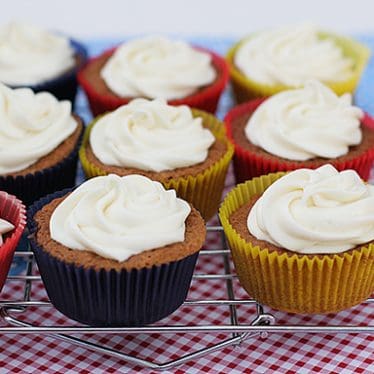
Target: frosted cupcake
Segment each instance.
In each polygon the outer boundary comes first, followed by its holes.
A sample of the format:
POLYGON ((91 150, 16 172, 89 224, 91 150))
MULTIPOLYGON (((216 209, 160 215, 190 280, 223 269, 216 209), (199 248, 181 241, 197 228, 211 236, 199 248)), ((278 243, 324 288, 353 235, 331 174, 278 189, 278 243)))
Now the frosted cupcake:
POLYGON ((346 92, 354 92, 369 57, 369 50, 364 46, 351 39, 325 32, 310 24, 303 24, 255 33, 235 44, 230 50, 227 56, 227 60, 230 66, 230 73, 237 102, 243 102, 258 97, 266 97, 287 89, 303 86, 309 79, 315 79, 323 82, 331 88, 336 94, 341 95, 346 92))
POLYGON ((291 172, 285 175, 281 173, 262 176, 239 185, 228 194, 220 209, 220 218, 229 242, 238 276, 241 284, 251 296, 260 302, 280 310, 297 313, 320 313, 337 312, 357 304, 371 295, 374 290, 374 187, 363 182, 355 171, 349 170, 339 172, 330 165, 325 165, 315 170, 302 169, 291 172))
POLYGON ((205 225, 199 213, 186 202, 176 196, 175 190, 165 190, 161 184, 139 175, 120 176, 111 175, 94 178, 84 183, 72 192, 64 191, 49 196, 38 201, 31 207, 28 215, 32 246, 49 298, 56 308, 69 317, 86 324, 100 326, 134 326, 152 323, 170 314, 181 305, 187 294, 198 253, 205 239, 205 225))
POLYGON ((170 105, 186 105, 214 113, 220 96, 225 87, 228 80, 228 69, 224 60, 213 52, 193 47, 186 43, 161 37, 145 37, 124 43, 115 49, 112 49, 89 61, 88 65, 79 73, 79 81, 87 96, 90 104, 91 110, 94 115, 113 110, 135 98, 161 98, 167 100, 170 105))
POLYGON ((345 94, 339 97, 328 87, 316 81, 309 81, 303 88, 287 90, 277 94, 265 100, 254 100, 236 107, 229 112, 225 119, 227 133, 235 145, 234 167, 236 178, 238 182, 271 172, 292 170, 300 168, 316 168, 327 163, 333 164, 338 170, 355 169, 364 180, 368 179, 374 158, 374 132, 370 124, 373 120, 359 108, 352 105, 350 94, 345 94))
POLYGON ((80 152, 80 158, 87 177, 113 173, 119 175, 140 174, 160 182, 167 188, 172 188, 176 190, 178 195, 193 204, 200 212, 205 219, 211 218, 218 208, 222 193, 227 169, 233 153, 233 148, 226 137, 223 124, 212 115, 201 111, 192 110, 186 106, 170 106, 162 99, 156 100, 136 99, 112 112, 98 118, 87 128, 80 152))
POLYGON ((66 99, 74 103, 77 88, 76 73, 85 63, 87 56, 85 48, 76 41, 70 40, 63 36, 51 33, 32 25, 14 22, 0 27, 0 82, 12 87, 29 87, 35 92, 48 91, 61 100, 66 99))
POLYGON ((74 185, 76 173, 78 148, 83 128, 82 120, 71 113, 71 103, 67 101, 59 101, 48 92, 34 93, 30 88, 11 89, 0 83, 0 110, 1 122, 5 125, 0 127, 0 189, 15 195, 21 199, 25 204, 29 204, 41 196, 74 185))

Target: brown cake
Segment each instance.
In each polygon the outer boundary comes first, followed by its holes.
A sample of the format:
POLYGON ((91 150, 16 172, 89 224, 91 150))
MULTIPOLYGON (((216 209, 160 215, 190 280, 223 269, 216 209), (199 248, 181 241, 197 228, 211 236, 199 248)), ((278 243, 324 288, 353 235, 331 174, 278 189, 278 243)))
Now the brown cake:
MULTIPOLYGON (((113 99, 123 99, 129 101, 133 99, 133 97, 120 97, 113 92, 107 85, 101 76, 100 73, 102 69, 109 59, 113 54, 115 50, 111 50, 107 52, 90 61, 90 62, 82 72, 82 78, 90 82, 92 89, 96 91, 100 95, 113 99)), ((216 78, 212 85, 216 83, 221 77, 222 72, 213 63, 213 66, 216 72, 216 78)), ((205 85, 196 91, 192 94, 186 97, 186 99, 191 96, 204 89, 205 85)))
MULTIPOLYGON (((145 96, 141 94, 134 96, 122 96, 111 89, 101 76, 102 69, 116 50, 118 48, 114 48, 104 52, 98 56, 90 60, 82 70, 78 73, 78 80, 80 84, 87 96, 92 113, 96 116, 99 114, 111 111, 127 103, 134 98, 145 96)), ((229 79, 229 74, 227 64, 223 58, 211 51, 193 47, 195 49, 203 52, 210 57, 210 68, 215 71, 216 75, 209 83, 203 80, 200 86, 195 86, 194 92, 188 94, 183 97, 169 99, 168 103, 172 105, 186 105, 213 113, 215 113, 219 99, 229 79)), ((151 99, 160 95, 156 93, 149 93, 151 99)), ((153 75, 158 76, 157 70, 153 75)))
POLYGON ((31 165, 27 168, 17 172, 6 174, 14 177, 19 176, 24 176, 30 173, 35 173, 44 169, 48 168, 57 164, 71 154, 76 147, 83 129, 83 123, 79 116, 73 115, 78 125, 75 131, 66 139, 56 147, 53 151, 39 159, 38 161, 31 165))
POLYGON ((148 268, 154 266, 159 266, 165 263, 176 261, 189 256, 199 251, 204 242, 206 230, 204 222, 197 210, 193 208, 186 221, 185 242, 175 243, 157 249, 149 250, 133 256, 124 262, 120 262, 102 257, 92 252, 88 251, 72 250, 50 238, 49 224, 51 216, 54 210, 65 197, 60 198, 56 198, 42 208, 35 216, 35 220, 38 225, 37 231, 35 235, 35 239, 40 246, 47 252, 61 261, 78 266, 82 266, 87 269, 92 268, 96 270, 104 269, 109 270, 113 269, 119 271, 122 269, 129 271, 132 269, 148 268))
POLYGON ((49 194, 75 185, 75 181, 77 169, 77 159, 78 149, 84 128, 82 120, 78 116, 74 116, 77 126, 73 133, 64 140, 52 151, 39 159, 33 164, 22 170, 10 173, 0 175, 0 189, 12 194, 21 199, 27 206, 36 200, 41 197, 49 194))
POLYGON ((222 158, 227 151, 228 147, 226 142, 217 138, 215 142, 209 149, 207 158, 204 162, 194 165, 160 172, 146 171, 138 169, 106 165, 101 162, 94 154, 90 145, 91 144, 87 144, 86 153, 87 160, 92 164, 98 167, 108 173, 113 173, 122 176, 133 174, 138 174, 143 175, 153 180, 164 182, 173 178, 177 178, 197 175, 210 167, 220 159, 222 158))
POLYGON ((286 163, 299 163, 303 165, 303 167, 314 167, 335 161, 343 162, 354 159, 361 156, 374 147, 374 131, 367 127, 368 126, 361 125, 362 134, 362 142, 358 145, 349 147, 349 153, 346 154, 335 159, 330 159, 318 157, 304 161, 298 161, 286 159, 269 153, 264 150, 260 147, 253 144, 248 140, 245 134, 245 128, 250 117, 251 117, 252 113, 246 113, 240 116, 239 116, 232 121, 232 132, 231 132, 234 143, 238 145, 247 151, 261 156, 268 159, 272 159, 286 163))
POLYGON ((349 153, 335 158, 329 158, 315 157, 311 159, 302 161, 286 159, 268 152, 258 146, 251 143, 246 136, 245 132, 245 128, 249 119, 260 105, 264 102, 264 99, 256 99, 231 109, 225 117, 225 124, 228 136, 235 145, 234 164, 234 171, 237 183, 259 176, 267 174, 271 172, 295 170, 301 168, 310 168, 314 169, 329 163, 333 165, 339 170, 353 169, 357 171, 363 180, 368 180, 372 164, 374 160, 374 138, 373 119, 366 114, 361 121, 362 140, 360 144, 349 146, 349 153))
MULTIPOLYGON (((261 196, 254 196, 251 200, 242 206, 237 209, 229 218, 230 223, 234 229, 244 240, 262 248, 267 248, 270 252, 274 251, 280 254, 285 253, 290 256, 296 255, 301 258, 301 257, 306 256, 311 259, 315 257, 323 258, 323 256, 328 256, 332 257, 335 255, 331 255, 309 254, 301 254, 290 251, 284 248, 281 248, 269 242, 263 240, 259 240, 250 233, 247 226, 247 218, 250 211, 256 202, 261 196)), ((355 250, 360 248, 366 244, 362 244, 344 252, 345 253, 351 253, 355 250)), ((337 256, 342 255, 340 254, 336 254, 337 256)))
MULTIPOLYGON (((281 34, 282 30, 275 30, 271 39, 274 40, 279 39, 273 45, 268 39, 268 43, 262 46, 260 50, 265 59, 268 58, 270 62, 270 67, 261 59, 254 59, 260 69, 264 65, 264 70, 271 75, 271 70, 275 76, 279 75, 282 79, 286 77, 278 70, 282 67, 273 64, 278 61, 287 61, 287 56, 291 64, 296 63, 309 62, 305 59, 312 58, 315 53, 311 53, 311 49, 307 48, 307 53, 304 44, 298 44, 301 40, 305 41, 302 35, 305 34, 305 26, 310 27, 307 25, 300 25, 297 27, 289 28, 290 34, 296 38, 292 40, 281 34), (300 53, 299 58, 294 58, 294 54, 300 53), (278 48, 273 48, 275 44, 278 48), (299 59, 304 55, 304 59, 299 59), (279 34, 280 40, 276 35, 279 34), (266 50, 267 46, 271 49, 266 50)), ((260 82, 256 76, 249 76, 240 69, 235 62, 238 51, 250 40, 259 36, 265 35, 268 31, 263 32, 254 33, 234 44, 227 53, 226 57, 230 67, 230 76, 234 95, 238 103, 242 103, 255 98, 264 97, 268 97, 292 87, 284 82, 271 83, 260 82)), ((326 79, 326 83, 339 95, 348 92, 354 93, 370 56, 370 52, 368 48, 352 39, 321 30, 315 30, 320 40, 328 40, 341 50, 344 57, 353 60, 352 74, 343 80, 326 79)), ((288 66, 290 71, 297 70, 297 64, 292 67, 288 66)), ((307 69, 309 64, 305 63, 301 68, 307 69)), ((314 65, 323 69, 323 64, 319 61, 320 65, 314 65)), ((313 78, 312 74, 309 78, 313 78)))

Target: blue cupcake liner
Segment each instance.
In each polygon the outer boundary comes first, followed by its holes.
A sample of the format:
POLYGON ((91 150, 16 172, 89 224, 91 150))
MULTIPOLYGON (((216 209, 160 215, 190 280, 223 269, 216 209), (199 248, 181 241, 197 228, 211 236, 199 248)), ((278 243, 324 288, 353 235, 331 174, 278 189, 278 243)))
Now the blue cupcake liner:
POLYGON ((75 99, 77 92, 78 85, 76 76, 78 71, 84 66, 87 60, 88 56, 86 48, 82 44, 75 40, 70 39, 70 44, 74 50, 79 62, 76 65, 76 66, 65 73, 54 79, 49 80, 41 83, 40 84, 23 86, 24 85, 9 85, 13 88, 27 87, 31 88, 35 92, 47 91, 51 93, 60 100, 69 100, 74 105, 75 99))
MULTIPOLYGON (((18 275, 25 271, 28 261, 23 257, 19 256, 15 256, 13 259, 12 263, 10 268, 9 275, 18 275)), ((28 251, 29 249, 29 244, 28 235, 29 235, 27 227, 26 227, 23 233, 17 246, 15 251, 28 251)))
POLYGON ((62 189, 74 186, 77 172, 78 156, 78 152, 81 142, 84 130, 82 125, 82 130, 77 143, 72 152, 60 162, 50 167, 29 174, 16 176, 0 176, 0 190, 5 191, 16 196, 28 206, 41 197, 56 191, 62 190, 62 189))
POLYGON ((44 250, 35 240, 37 225, 33 218, 37 211, 54 199, 64 195, 71 190, 65 190, 50 195, 34 203, 28 211, 28 223, 30 235, 30 243, 36 259, 41 276, 49 298, 53 305, 62 313, 70 318, 87 325, 108 327, 121 326, 142 326, 158 321, 174 312, 186 299, 198 255, 198 252, 180 260, 149 268, 116 271, 103 269, 97 270, 67 263, 58 259, 44 250))

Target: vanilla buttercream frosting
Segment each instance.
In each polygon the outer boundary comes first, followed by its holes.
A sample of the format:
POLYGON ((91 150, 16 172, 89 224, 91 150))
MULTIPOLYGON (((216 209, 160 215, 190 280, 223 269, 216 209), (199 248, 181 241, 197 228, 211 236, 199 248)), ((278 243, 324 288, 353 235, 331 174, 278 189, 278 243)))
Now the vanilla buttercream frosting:
POLYGON ((74 51, 68 39, 60 35, 53 34, 32 25, 16 22, 12 22, 0 28, 0 81, 8 85, 14 86, 29 85, 36 85, 55 78, 73 67, 75 63, 74 56, 74 51))
POLYGON ((173 99, 180 99, 193 93, 200 88, 213 82, 216 77, 216 72, 212 65, 211 56, 207 53, 193 48, 183 41, 175 41, 162 37, 146 37, 127 42, 118 47, 106 63, 100 73, 107 86, 116 94, 121 97, 137 97, 173 99))
POLYGON ((292 87, 302 86, 308 79, 315 79, 325 82, 335 82, 344 81, 352 77, 354 64, 351 58, 345 56, 342 49, 330 38, 321 38, 316 27, 310 23, 260 32, 243 41, 236 52, 234 58, 234 64, 244 75, 256 82, 267 85, 282 85, 292 87))
POLYGON ((57 207, 51 216, 50 225, 51 238, 69 248, 77 250, 85 250, 93 252, 100 256, 121 262, 144 251, 161 247, 174 243, 183 242, 185 237, 185 222, 191 210, 189 204, 176 196, 175 190, 167 190, 159 183, 142 176, 134 174, 122 177, 113 175, 96 177, 85 182, 65 198, 57 207))
POLYGON ((35 163, 41 158, 51 152, 61 143, 74 132, 77 126, 77 122, 73 117, 71 113, 71 103, 68 101, 58 101, 54 96, 47 92, 43 92, 35 94, 32 90, 27 88, 11 89, 0 83, 0 174, 2 175, 20 171, 35 163))
POLYGON ((328 158, 336 158, 349 153, 349 147, 360 144, 362 139, 360 124, 364 114, 360 108, 352 105, 352 97, 348 93, 339 97, 328 87, 317 81, 308 81, 305 87, 283 91, 269 98, 257 108, 249 119, 245 128, 245 135, 251 143, 274 155, 291 160, 302 161, 317 157, 328 158))
POLYGON ((255 203, 248 215, 247 224, 249 232, 259 240, 264 240, 277 246, 295 252, 305 254, 317 254, 340 253, 348 250, 358 245, 374 240, 374 186, 364 183, 353 169, 339 172, 332 166, 328 164, 315 170, 305 169, 299 169, 289 173, 274 182, 255 203))
POLYGON ((90 143, 93 153, 103 164, 124 167, 131 167, 147 171, 153 171, 157 172, 195 165, 206 160, 210 146, 214 143, 215 139, 211 132, 203 127, 201 117, 194 117, 189 107, 185 106, 172 106, 167 104, 165 100, 159 99, 152 100, 142 99, 136 99, 109 114, 102 116, 94 125, 90 134, 90 143))
POLYGON ((0 218, 0 245, 4 244, 3 243, 3 239, 2 235, 3 235, 9 232, 14 229, 14 225, 6 220, 0 218))

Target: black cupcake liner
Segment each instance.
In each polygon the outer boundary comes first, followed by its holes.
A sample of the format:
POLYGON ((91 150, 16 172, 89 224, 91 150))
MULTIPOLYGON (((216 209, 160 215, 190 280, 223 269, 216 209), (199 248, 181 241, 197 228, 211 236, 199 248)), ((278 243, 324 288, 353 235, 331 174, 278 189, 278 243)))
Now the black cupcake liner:
POLYGON ((31 88, 34 92, 38 92, 45 91, 49 92, 60 100, 68 100, 74 105, 75 99, 77 92, 78 85, 76 76, 78 71, 85 65, 88 56, 86 48, 82 44, 75 40, 70 39, 70 44, 73 48, 78 59, 76 66, 65 73, 54 79, 49 80, 39 84, 33 85, 10 85, 10 87, 15 88, 26 87, 31 88))
POLYGON ((140 326, 153 323, 173 313, 186 299, 198 255, 198 252, 180 260, 149 268, 116 271, 102 269, 98 270, 66 263, 56 258, 44 250, 35 240, 37 225, 33 218, 36 212, 52 200, 66 194, 70 190, 65 190, 53 194, 41 199, 33 204, 28 211, 28 221, 31 247, 35 255, 39 270, 49 298, 53 305, 62 313, 72 319, 91 326, 140 326))
POLYGON ((16 196, 23 201, 26 206, 30 205, 36 200, 43 196, 75 185, 75 181, 77 172, 78 156, 78 151, 82 140, 83 132, 83 126, 77 143, 73 150, 70 154, 57 164, 45 169, 24 175, 18 176, 0 176, 0 189, 16 196))

